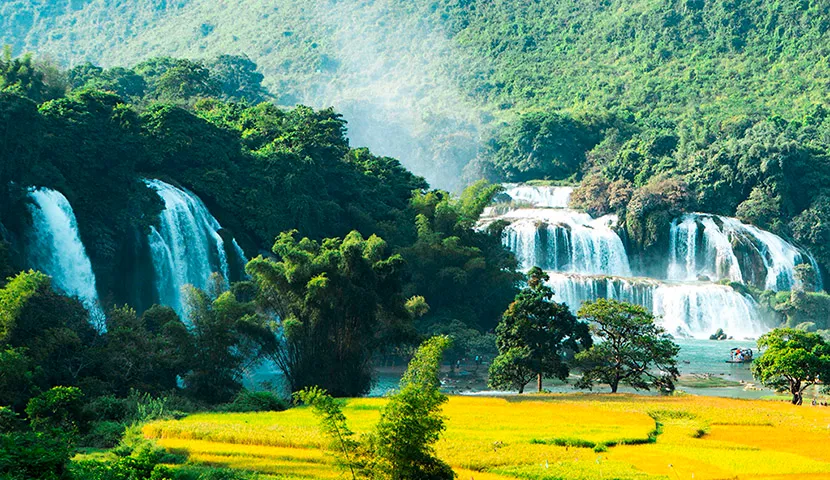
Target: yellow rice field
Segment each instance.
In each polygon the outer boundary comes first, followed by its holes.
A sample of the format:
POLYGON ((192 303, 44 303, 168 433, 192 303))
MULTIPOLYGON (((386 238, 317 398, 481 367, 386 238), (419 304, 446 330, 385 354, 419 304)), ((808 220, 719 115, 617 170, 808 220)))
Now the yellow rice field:
MULTIPOLYGON (((444 409, 448 428, 437 447, 439 456, 452 465, 462 480, 543 479, 767 479, 802 478, 830 480, 830 407, 794 406, 784 402, 743 400, 692 396, 659 397, 577 394, 511 397, 451 397, 444 409)), ((188 455, 191 463, 230 467, 257 473, 266 478, 340 478, 331 456, 323 451, 329 442, 318 433, 317 420, 308 408, 299 408, 277 413, 225 414, 197 414, 178 421, 155 422, 144 427, 144 434, 166 448, 188 455)), ((383 399, 352 399, 343 408, 354 431, 368 431, 378 419, 383 399)))

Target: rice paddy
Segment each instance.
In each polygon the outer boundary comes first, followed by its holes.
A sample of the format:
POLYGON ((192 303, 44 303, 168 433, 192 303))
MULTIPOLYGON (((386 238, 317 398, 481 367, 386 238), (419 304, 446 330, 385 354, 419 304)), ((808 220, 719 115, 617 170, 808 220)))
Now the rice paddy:
MULTIPOLYGON (((448 427, 437 447, 439 456, 452 465, 462 480, 542 479, 729 479, 736 478, 768 479, 807 475, 811 479, 830 479, 830 407, 795 406, 782 402, 689 396, 660 397, 571 394, 511 397, 451 397, 444 409, 448 427)), ((318 431, 317 420, 309 409, 297 408, 285 412, 238 414, 196 414, 181 420, 157 422, 144 426, 144 434, 166 448, 187 455, 193 464, 229 467, 259 474, 268 479, 340 478, 332 457, 324 451, 329 442, 318 431)), ((354 431, 368 432, 379 417, 384 399, 348 399, 344 410, 354 431)))

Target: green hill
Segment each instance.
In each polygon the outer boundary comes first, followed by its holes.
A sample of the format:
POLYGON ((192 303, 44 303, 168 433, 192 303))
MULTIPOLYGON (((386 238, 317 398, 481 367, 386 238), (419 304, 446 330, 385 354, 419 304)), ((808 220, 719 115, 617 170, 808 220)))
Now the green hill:
POLYGON ((0 42, 10 43, 17 53, 30 50, 69 66, 89 61, 103 66, 132 65, 149 57, 169 55, 209 59, 224 53, 245 54, 256 62, 275 98, 282 104, 333 105, 346 116, 352 146, 368 145, 377 153, 393 156, 438 187, 455 189, 481 176, 494 180, 579 179, 589 175, 596 186, 619 180, 634 208, 614 208, 606 192, 593 195, 592 211, 619 210, 635 243, 646 249, 661 242, 652 235, 665 220, 649 220, 652 211, 671 212, 694 209, 734 215, 797 240, 814 249, 824 265, 830 264, 830 228, 824 220, 830 209, 830 192, 825 192, 830 136, 827 108, 830 94, 830 4, 824 1, 720 0, 591 0, 533 1, 429 0, 393 1, 321 0, 305 2, 246 0, 231 3, 200 0, 129 2, 111 0, 29 2, 6 1, 0 9, 0 42), (661 194, 658 183, 663 176, 675 177, 682 198, 657 202, 645 199, 661 194), (654 185, 632 199, 630 189, 646 187, 651 181, 654 185))
POLYGON ((651 119, 685 127, 692 132, 743 116, 776 114, 788 118, 801 117, 814 103, 828 103, 830 5, 820 1, 778 2, 768 0, 602 1, 536 1, 416 0, 405 2, 314 1, 304 2, 246 0, 230 3, 199 0, 124 2, 110 0, 29 2, 11 1, 0 7, 0 41, 14 46, 16 52, 34 51, 68 65, 88 61, 105 66, 134 64, 149 57, 164 55, 204 58, 226 53, 245 53, 259 65, 267 84, 286 105, 301 102, 317 106, 336 105, 350 119, 352 141, 403 159, 406 164, 435 183, 454 188, 459 170, 476 155, 480 129, 488 139, 493 128, 527 110, 566 110, 578 115, 625 111, 634 113, 640 125, 651 119))

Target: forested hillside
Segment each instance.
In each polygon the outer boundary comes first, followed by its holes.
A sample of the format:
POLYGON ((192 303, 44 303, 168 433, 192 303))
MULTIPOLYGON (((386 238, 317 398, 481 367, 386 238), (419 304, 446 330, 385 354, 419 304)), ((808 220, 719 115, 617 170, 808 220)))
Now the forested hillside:
POLYGON ((611 130, 615 142, 625 142, 633 133, 669 130, 678 138, 676 158, 705 148, 717 137, 743 130, 741 126, 772 115, 799 122, 817 104, 827 103, 829 5, 821 1, 775 2, 767 0, 589 1, 499 1, 453 0, 303 2, 248 0, 227 4, 201 0, 129 3, 106 0, 7 2, 1 7, 0 41, 13 45, 17 53, 30 49, 63 63, 76 64, 88 61, 106 66, 134 64, 151 56, 166 55, 206 58, 225 53, 246 53, 259 65, 266 82, 283 104, 334 105, 351 121, 350 134, 355 143, 395 157, 439 186, 457 188, 457 174, 479 151, 479 135, 500 140, 481 152, 479 162, 467 168, 472 178, 495 163, 493 175, 520 178, 566 175, 578 170, 573 163, 563 169, 550 167, 546 147, 571 150, 577 161, 611 130), (526 111, 560 111, 575 122, 556 122, 538 141, 539 166, 515 142, 534 145, 532 132, 501 129, 526 111))

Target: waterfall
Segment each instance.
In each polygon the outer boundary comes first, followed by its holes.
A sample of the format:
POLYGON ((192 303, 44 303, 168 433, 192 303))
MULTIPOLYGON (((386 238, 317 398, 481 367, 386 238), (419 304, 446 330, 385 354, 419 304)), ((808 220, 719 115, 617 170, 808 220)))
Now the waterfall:
MULTIPOLYGON (((146 184, 157 191, 164 203, 165 208, 160 218, 160 228, 151 228, 149 241, 156 278, 156 287, 160 303, 170 306, 183 317, 187 317, 187 310, 181 289, 188 284, 203 289, 207 287, 210 276, 215 272, 221 273, 226 282, 231 276, 224 241, 219 234, 221 227, 200 199, 193 193, 158 180, 145 180, 146 184)), ((234 251, 238 253, 242 250, 235 246, 234 251)))
POLYGON ((553 288, 556 300, 565 303, 576 313, 584 301, 606 298, 640 305, 652 311, 661 325, 671 334, 686 337, 707 338, 720 327, 736 338, 755 338, 766 331, 757 303, 750 297, 743 295, 728 286, 702 283, 672 284, 646 279, 634 279, 550 273, 549 285, 553 288))
POLYGON ((678 281, 690 281, 705 277, 714 281, 724 279, 752 284, 759 288, 771 290, 788 290, 796 286, 795 267, 802 263, 810 263, 815 269, 821 285, 820 272, 814 258, 776 235, 732 218, 696 213, 685 215, 672 223, 670 234, 668 279, 678 281))
POLYGON ((660 323, 669 333, 698 338, 707 338, 721 327, 727 334, 736 338, 756 338, 768 330, 761 319, 757 303, 750 297, 741 294, 728 286, 712 284, 660 285, 654 293, 653 313, 660 318, 660 323))
POLYGON ((616 219, 610 216, 594 220, 588 214, 562 209, 518 209, 497 218, 510 222, 504 233, 504 242, 516 255, 523 269, 538 266, 546 270, 586 274, 602 274, 626 276, 631 274, 627 256, 621 239, 611 227, 616 223, 616 219))
POLYGON ((529 204, 530 206, 546 208, 567 208, 569 203, 570 197, 574 189, 573 187, 536 186, 518 184, 506 184, 504 194, 508 196, 512 202, 518 203, 520 202, 529 204))
POLYGON ((604 276, 591 276, 555 273, 549 273, 550 279, 548 283, 554 291, 555 299, 568 305, 575 313, 585 301, 605 298, 637 304, 651 309, 653 305, 653 297, 656 287, 656 283, 640 279, 635 280, 624 278, 604 276))
POLYGON ((29 207, 33 223, 27 249, 30 266, 51 276, 53 287, 65 294, 79 299, 90 313, 91 321, 102 327, 104 316, 99 301, 95 279, 90 260, 81 241, 74 211, 66 198, 59 192, 44 188, 37 189, 31 188, 28 194, 32 202, 29 207))
POLYGON ((801 262, 816 263, 812 258, 777 236, 733 219, 703 214, 686 215, 672 222, 670 235, 668 279, 633 278, 625 248, 615 229, 617 220, 613 215, 594 219, 588 214, 567 209, 571 189, 567 187, 539 187, 507 184, 504 193, 498 197, 479 226, 484 227, 495 221, 506 221, 502 241, 515 254, 523 269, 539 266, 548 272, 555 297, 576 312, 584 301, 607 298, 641 305, 653 312, 661 325, 674 335, 707 338, 720 327, 735 338, 756 337, 766 331, 760 308, 753 299, 728 286, 716 284, 721 279, 754 284, 767 288, 788 289, 795 283, 794 268, 801 262))

